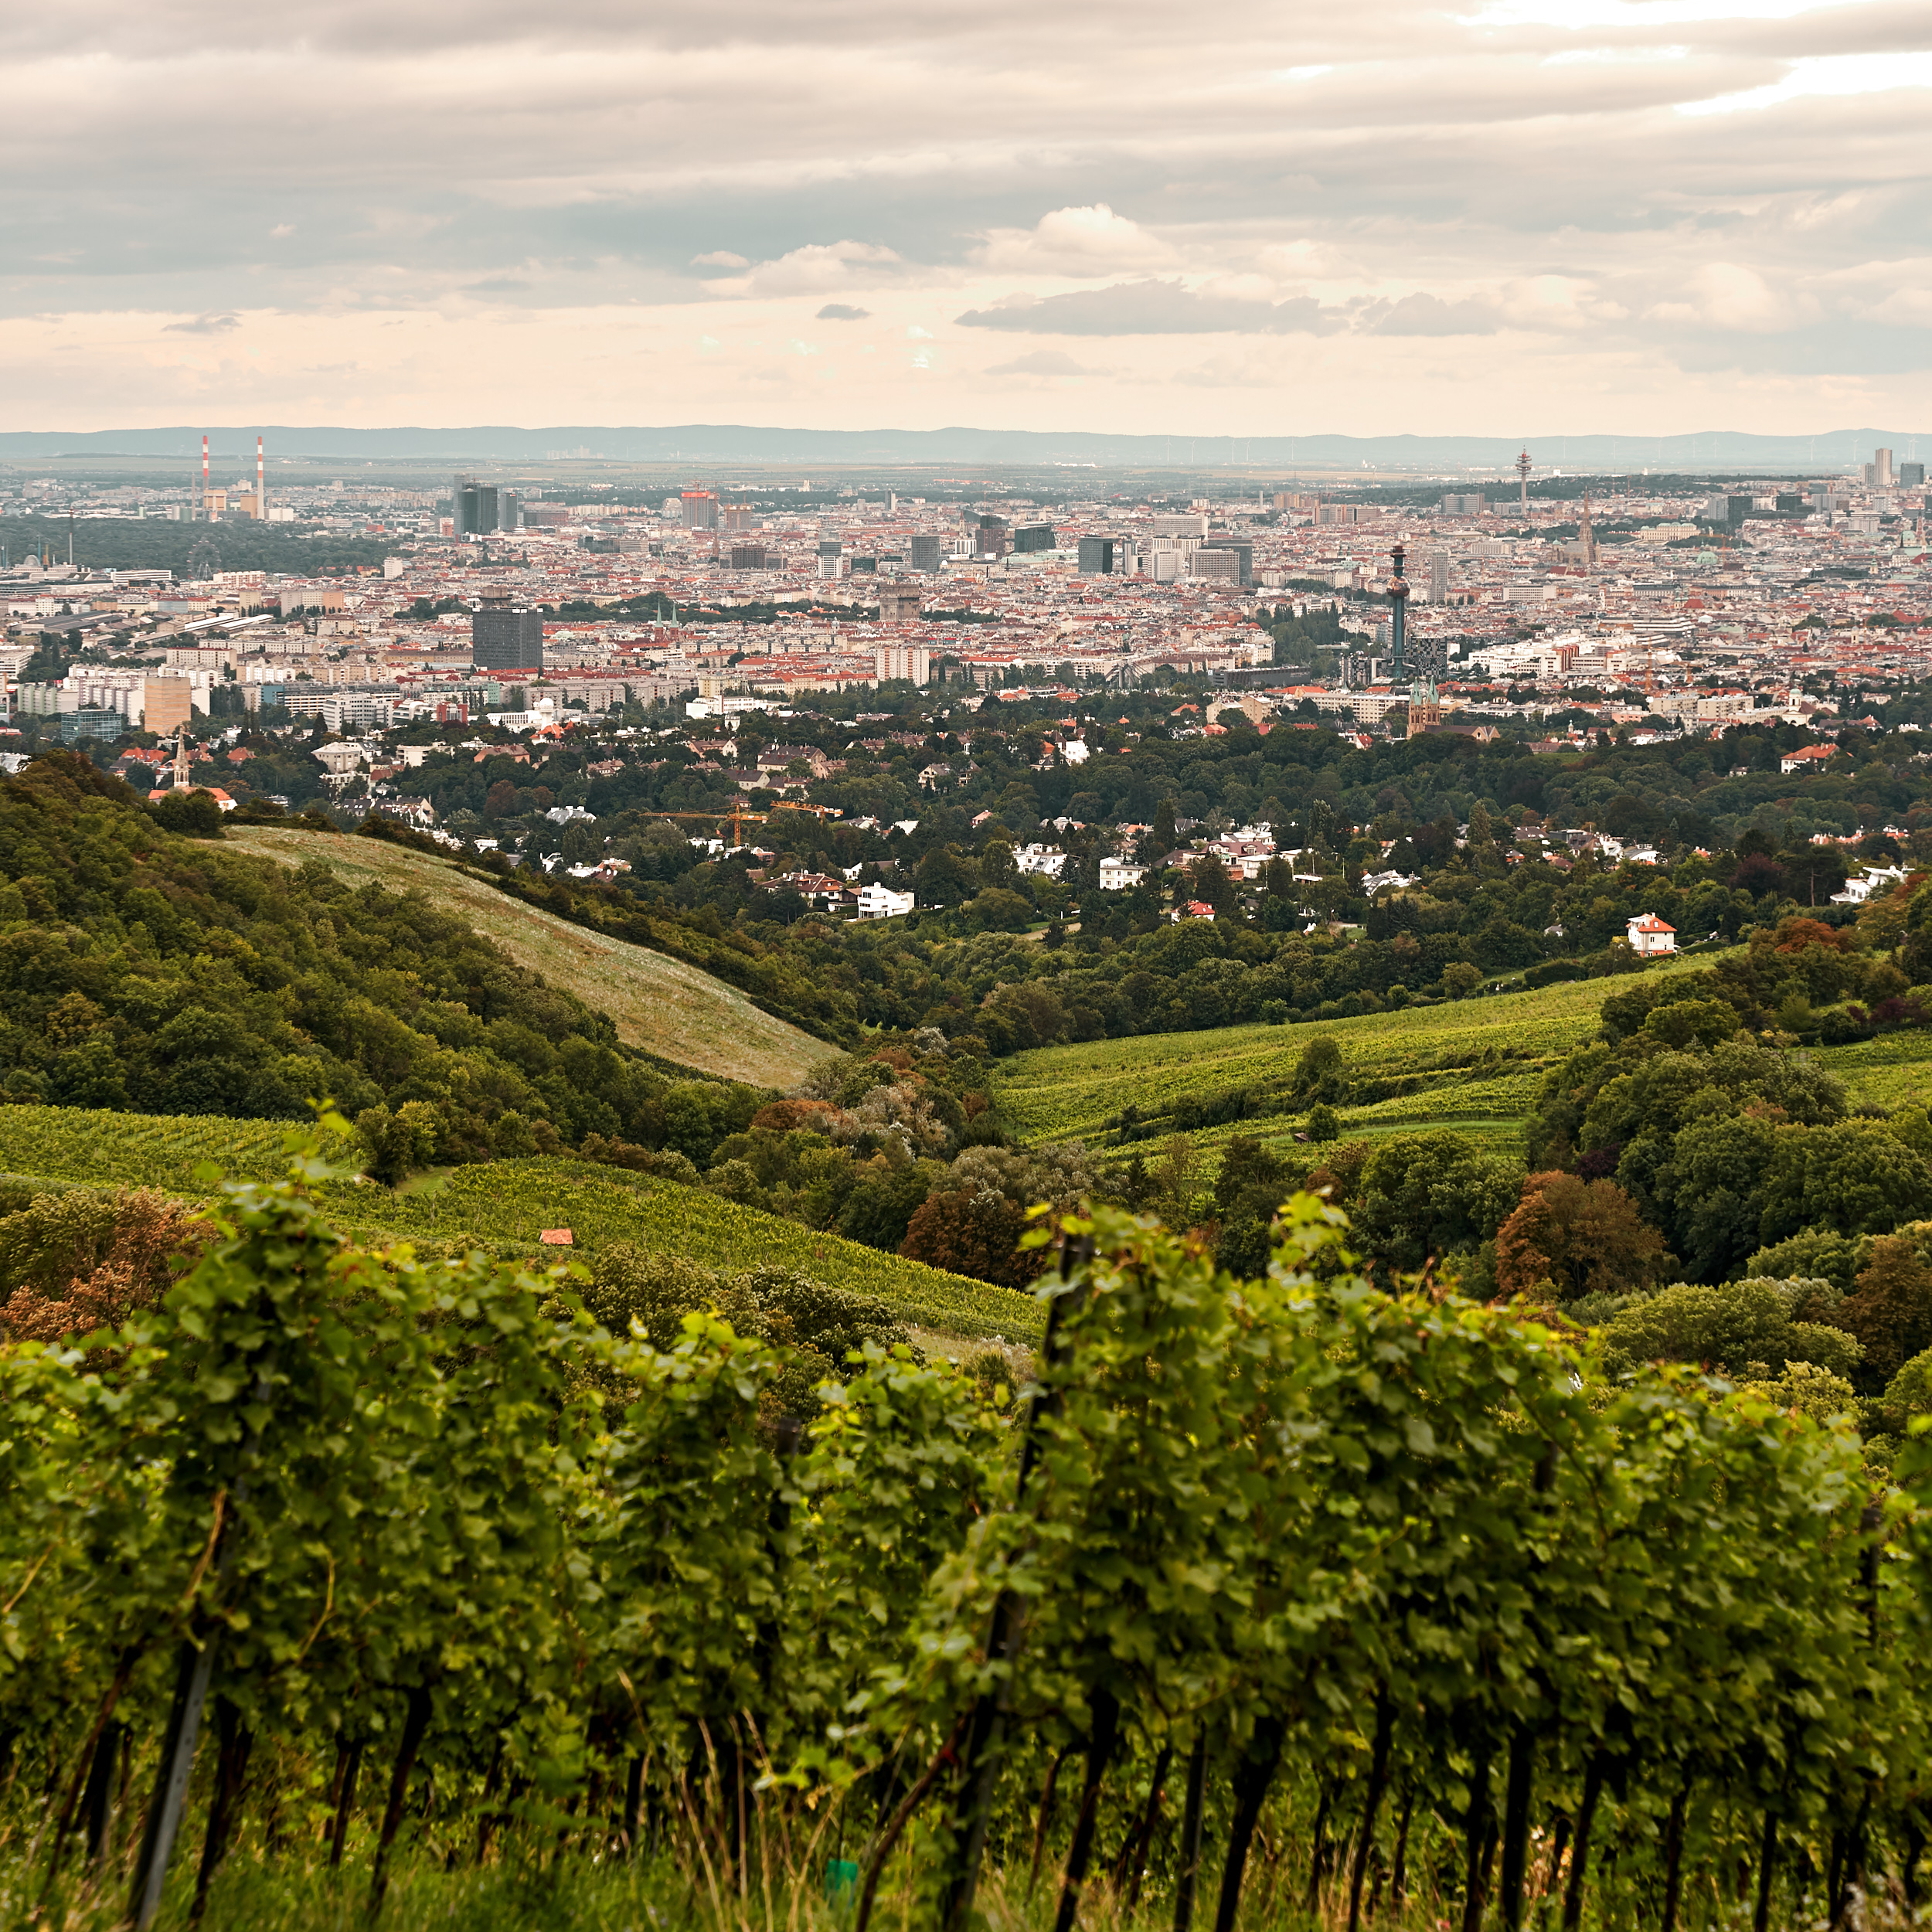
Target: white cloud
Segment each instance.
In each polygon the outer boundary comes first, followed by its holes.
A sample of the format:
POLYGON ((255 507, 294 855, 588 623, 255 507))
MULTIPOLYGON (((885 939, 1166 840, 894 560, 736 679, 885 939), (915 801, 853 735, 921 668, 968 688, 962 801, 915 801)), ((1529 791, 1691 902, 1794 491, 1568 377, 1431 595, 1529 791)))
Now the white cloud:
POLYGON ((1677 111, 1685 115, 1704 115, 1763 110, 1806 97, 1858 96, 1899 90, 1932 88, 1932 51, 1848 54, 1801 59, 1792 63, 1783 79, 1770 84, 1696 101, 1680 103, 1677 111))
POLYGON ((1175 259, 1170 246, 1103 202, 1090 206, 1063 207, 1043 216, 1032 229, 992 230, 974 258, 982 268, 1007 272, 1030 272, 1074 277, 1106 276, 1132 269, 1162 266, 1175 259))
POLYGON ((1649 312, 1656 319, 1667 322, 1689 323, 1708 328, 1751 333, 1768 333, 1788 330, 1811 318, 1808 304, 1776 293, 1757 271, 1738 264, 1717 261, 1700 269, 1691 277, 1682 298, 1655 303, 1649 312))
POLYGON ((848 240, 830 244, 807 243, 776 259, 749 266, 733 257, 734 264, 747 269, 742 275, 706 281, 704 287, 714 295, 769 297, 833 293, 857 286, 869 286, 901 263, 900 256, 889 247, 848 240))
POLYGON ((988 375, 1028 376, 1039 378, 1084 378, 1104 374, 1106 371, 1083 364, 1063 351, 1039 350, 988 368, 988 375))
POLYGON ((12 148, 34 155, 37 189, 0 208, 2 381, 23 427, 189 421, 217 403, 284 421, 650 420, 672 407, 744 420, 743 383, 782 371, 785 409, 838 420, 959 422, 998 413, 1114 428, 1199 410, 1205 427, 1462 427, 1495 420, 1799 427, 1829 414, 1906 423, 1932 389, 1925 279, 1903 266, 1925 253, 1923 121, 1932 55, 1911 0, 1400 0, 1347 11, 1234 0, 1204 13, 1128 0, 1094 34, 1043 32, 1036 6, 988 0, 971 17, 872 0, 814 11, 750 0, 726 14, 590 0, 560 13, 486 5, 454 36, 433 9, 327 0, 236 22, 215 0, 76 0, 5 16, 12 148), (213 182, 175 125, 183 90, 223 102, 223 136, 250 164, 213 182), (1106 369, 1087 381, 1034 355, 1106 369))
POLYGON ((1463 17, 1464 24, 1481 27, 1536 26, 1573 30, 1677 26, 1740 20, 1781 20, 1863 3, 1862 0, 1492 0, 1474 14, 1463 17))

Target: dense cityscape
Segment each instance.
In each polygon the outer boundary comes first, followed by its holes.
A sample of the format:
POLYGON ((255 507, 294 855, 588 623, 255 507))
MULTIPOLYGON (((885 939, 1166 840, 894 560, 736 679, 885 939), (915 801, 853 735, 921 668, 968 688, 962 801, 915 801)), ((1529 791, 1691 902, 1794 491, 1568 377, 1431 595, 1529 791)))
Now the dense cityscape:
MULTIPOLYGON (((991 705, 1035 735, 1029 762, 1076 768, 1153 728, 1168 736, 1320 725, 1362 743, 1445 733, 1573 753, 1606 731, 1640 746, 1777 723, 1798 729, 1787 769, 1824 758, 1845 724, 1875 724, 1927 672, 1923 464, 1879 448, 1854 474, 1754 481, 1563 476, 1524 456, 1515 477, 1418 480, 1064 497, 958 478, 887 488, 822 478, 695 483, 655 498, 634 479, 564 485, 458 473, 437 491, 333 481, 270 487, 264 459, 233 485, 96 487, 23 477, 0 483, 12 761, 49 741, 80 744, 150 791, 196 784, 221 806, 391 816, 451 842, 559 863, 563 830, 589 824, 587 781, 638 768, 624 803, 682 816, 692 843, 776 856, 743 824, 783 803, 842 824, 844 853, 883 861, 892 834, 972 777, 972 757, 944 728, 991 705), (454 756, 543 757, 560 740, 600 751, 543 812, 471 808, 430 778, 454 756), (221 568, 221 550, 261 526, 289 548, 349 543, 379 560, 302 570, 221 568), (184 568, 100 568, 87 560, 161 522, 194 526, 184 568), (852 781, 896 777, 868 812, 852 781)), ((1071 816, 1113 850, 1102 888, 1139 883, 1141 825, 1089 824, 1103 808, 1092 785, 1073 784, 1071 816)), ((1020 845, 1022 867, 1058 872, 1070 811, 990 827, 1020 845)), ((905 894, 871 893, 794 867, 815 902, 853 912, 910 910, 905 894)), ((1253 880, 1273 845, 1261 824, 1223 852, 1253 880)), ((576 869, 621 864, 578 835, 576 869)))

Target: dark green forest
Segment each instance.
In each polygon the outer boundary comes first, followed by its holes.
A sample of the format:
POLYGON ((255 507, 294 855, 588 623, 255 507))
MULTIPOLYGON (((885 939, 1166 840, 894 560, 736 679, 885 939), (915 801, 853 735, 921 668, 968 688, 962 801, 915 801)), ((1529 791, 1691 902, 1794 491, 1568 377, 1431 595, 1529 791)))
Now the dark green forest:
MULTIPOLYGON (((199 544, 211 546, 216 561, 201 566, 205 570, 270 571, 301 575, 335 574, 379 566, 397 548, 395 539, 352 536, 344 532, 310 532, 301 525, 257 524, 243 518, 212 525, 157 518, 86 517, 72 522, 73 561, 83 570, 168 569, 179 581, 200 573, 189 566, 189 556, 199 544)), ((15 563, 44 542, 54 560, 66 561, 70 526, 66 516, 15 514, 0 519, 0 535, 15 563)))

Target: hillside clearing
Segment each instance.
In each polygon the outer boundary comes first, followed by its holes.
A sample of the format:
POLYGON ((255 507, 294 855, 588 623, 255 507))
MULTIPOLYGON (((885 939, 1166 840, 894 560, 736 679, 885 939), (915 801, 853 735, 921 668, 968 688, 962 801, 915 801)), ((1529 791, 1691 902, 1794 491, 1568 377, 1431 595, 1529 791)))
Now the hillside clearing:
POLYGON ((419 889, 501 947, 515 964, 610 1015, 622 1043, 703 1073, 782 1090, 796 1086, 815 1064, 837 1056, 839 1049, 761 1010, 738 991, 687 964, 591 931, 519 902, 453 862, 373 839, 257 826, 230 828, 227 841, 239 850, 294 867, 310 859, 320 859, 351 885, 373 882, 394 893, 419 889))

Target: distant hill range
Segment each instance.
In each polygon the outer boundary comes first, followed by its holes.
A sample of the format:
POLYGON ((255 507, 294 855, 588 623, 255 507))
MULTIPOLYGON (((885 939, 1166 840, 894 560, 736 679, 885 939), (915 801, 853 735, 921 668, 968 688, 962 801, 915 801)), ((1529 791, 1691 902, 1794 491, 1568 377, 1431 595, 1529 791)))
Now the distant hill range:
POLYGON ((1917 457, 1918 437, 1909 432, 1864 427, 1806 436, 1767 436, 1718 430, 1671 437, 1536 433, 1521 437, 1196 437, 969 428, 831 430, 708 424, 645 427, 591 426, 358 428, 252 423, 74 432, 0 432, 0 459, 50 460, 62 457, 198 457, 206 432, 223 468, 251 456, 259 434, 273 455, 350 461, 445 460, 454 464, 590 459, 624 463, 1012 468, 1091 465, 1104 468, 1332 470, 1511 471, 1519 449, 1528 448, 1539 468, 1600 473, 1730 471, 1842 473, 1885 446, 1901 461, 1917 457))

